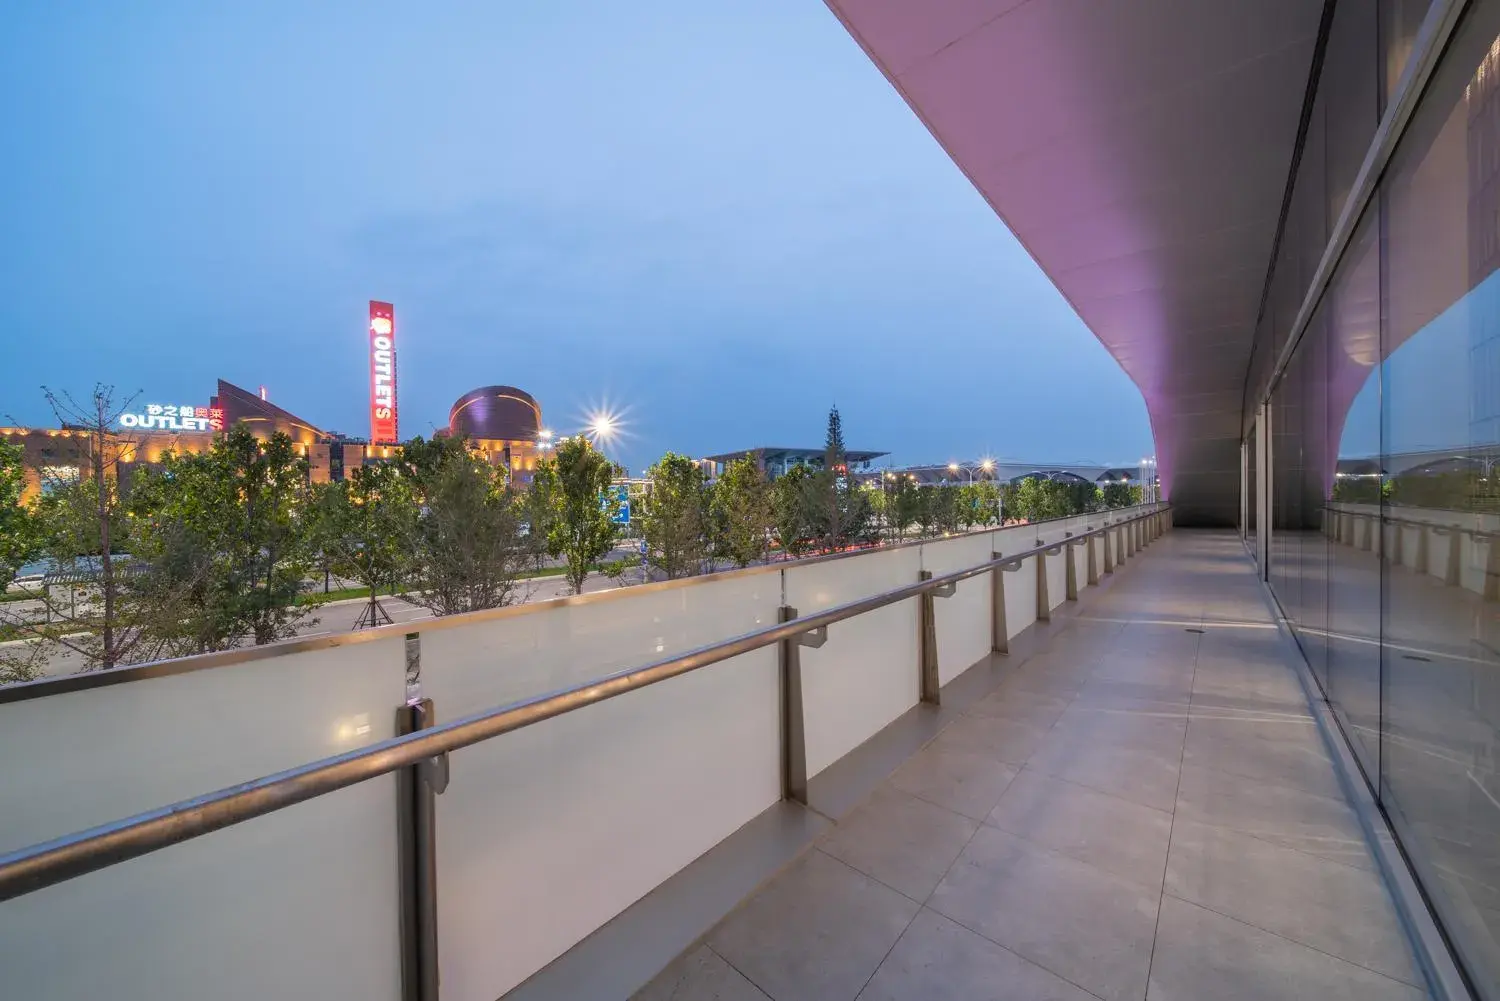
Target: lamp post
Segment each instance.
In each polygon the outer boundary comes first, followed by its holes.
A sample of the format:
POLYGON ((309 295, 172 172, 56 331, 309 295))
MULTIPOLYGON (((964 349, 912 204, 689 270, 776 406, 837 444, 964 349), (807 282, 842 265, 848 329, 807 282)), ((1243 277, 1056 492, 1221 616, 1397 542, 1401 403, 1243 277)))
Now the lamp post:
MULTIPOLYGON (((996 464, 993 459, 987 458, 980 462, 980 469, 989 476, 993 483, 996 469, 996 464)), ((1004 522, 1003 513, 1003 494, 996 484, 996 493, 997 524, 1003 526, 1004 522)))
POLYGON ((971 486, 973 482, 973 472, 971 467, 954 462, 950 462, 947 467, 949 471, 955 474, 961 470, 965 472, 968 476, 968 481, 971 486))

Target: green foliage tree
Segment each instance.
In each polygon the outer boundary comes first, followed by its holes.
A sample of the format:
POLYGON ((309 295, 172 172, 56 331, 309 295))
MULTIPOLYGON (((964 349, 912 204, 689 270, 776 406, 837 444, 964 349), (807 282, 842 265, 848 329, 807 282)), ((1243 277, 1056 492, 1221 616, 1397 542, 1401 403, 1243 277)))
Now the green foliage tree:
POLYGON ((1056 484, 1062 488, 1063 497, 1064 515, 1092 513, 1100 508, 1101 500, 1099 488, 1093 482, 1068 482, 1056 484))
POLYGON ((411 481, 395 465, 372 465, 355 469, 347 479, 331 486, 334 490, 312 507, 317 521, 310 527, 315 544, 330 556, 335 573, 355 581, 367 589, 369 606, 359 625, 373 625, 390 620, 377 600, 380 592, 394 593, 400 590, 410 567, 420 510, 411 481))
POLYGON ((609 489, 615 468, 586 438, 578 436, 560 441, 551 458, 539 463, 534 475, 534 488, 539 486, 548 504, 547 553, 555 558, 562 558, 566 563, 565 577, 573 594, 580 593, 590 567, 609 553, 615 540, 616 526, 613 521, 616 503, 609 489))
MULTIPOLYGON (((0 593, 9 588, 20 570, 39 553, 38 525, 32 508, 21 503, 26 484, 22 449, 0 441, 0 593)), ((49 645, 36 640, 28 643, 9 645, 0 650, 0 685, 33 680, 42 674, 49 645)))
POLYGON ((36 507, 38 536, 54 570, 78 582, 61 600, 48 586, 27 591, 43 604, 58 636, 57 643, 81 655, 87 670, 104 669, 150 657, 151 624, 176 613, 174 609, 132 595, 129 581, 138 573, 125 555, 129 529, 121 486, 124 465, 136 460, 134 445, 117 437, 115 422, 133 403, 134 395, 118 402, 113 387, 97 383, 90 396, 81 401, 66 392, 43 391, 59 423, 85 431, 86 466, 76 480, 43 484, 48 493, 36 507))
POLYGON ((414 524, 403 598, 428 609, 439 616, 499 607, 512 603, 517 582, 532 556, 521 530, 523 502, 507 486, 504 471, 491 466, 461 443, 450 444, 453 440, 424 443, 418 439, 413 450, 420 462, 407 463, 404 447, 400 467, 414 494, 419 494, 423 506, 414 524))
POLYGON ((651 484, 641 503, 641 525, 649 564, 670 580, 698 574, 708 554, 709 530, 709 505, 704 476, 700 467, 685 455, 669 452, 646 472, 651 484))
POLYGON ((1105 484, 1101 491, 1101 502, 1106 509, 1115 509, 1129 506, 1132 502, 1132 491, 1129 482, 1116 481, 1105 484))
POLYGON ((711 521, 714 527, 714 553, 742 568, 764 557, 775 515, 770 486, 755 460, 747 456, 729 463, 712 490, 710 506, 711 521))
POLYGON ((891 491, 891 501, 892 523, 896 530, 898 539, 904 539, 908 528, 923 521, 923 497, 916 485, 908 476, 899 476, 893 483, 891 491))
POLYGON ((1014 514, 1028 522, 1035 522, 1064 516, 1067 512, 1066 489, 1063 485, 1044 478, 1034 477, 1023 480, 1017 487, 1014 503, 1014 514))
POLYGON ((159 472, 144 474, 134 487, 131 507, 135 520, 135 555, 191 591, 204 649, 222 649, 244 633, 258 646, 292 636, 310 615, 295 600, 313 562, 302 516, 308 493, 308 467, 288 435, 278 432, 262 443, 242 424, 222 433, 205 453, 166 456, 159 472))
POLYGON ((977 482, 972 486, 970 498, 972 515, 976 523, 982 526, 989 526, 997 524, 1000 516, 999 505, 1001 495, 1000 486, 993 481, 985 480, 977 482))
POLYGON ((975 483, 969 483, 952 489, 957 493, 957 520, 959 529, 966 531, 972 529, 981 519, 978 490, 979 484, 975 483))
POLYGON ((919 537, 926 537, 938 530, 940 512, 939 487, 928 483, 915 488, 916 502, 914 506, 914 520, 917 525, 919 537))
POLYGON ((808 510, 814 521, 811 526, 823 549, 831 553, 872 539, 874 531, 873 511, 868 496, 862 491, 855 488, 849 475, 840 414, 835 406, 829 413, 826 432, 823 469, 810 476, 807 488, 813 496, 808 510))
POLYGON ((934 528, 940 533, 953 533, 959 530, 962 517, 962 487, 943 485, 932 488, 936 491, 932 494, 934 528))
POLYGON ((812 550, 815 544, 815 513, 812 509, 816 499, 812 487, 813 474, 805 466, 795 466, 774 481, 771 492, 774 523, 774 534, 778 545, 787 556, 799 557, 812 550))
POLYGON ((37 555, 39 544, 36 520, 30 507, 22 503, 26 480, 22 448, 0 441, 0 593, 9 588, 19 570, 37 555))

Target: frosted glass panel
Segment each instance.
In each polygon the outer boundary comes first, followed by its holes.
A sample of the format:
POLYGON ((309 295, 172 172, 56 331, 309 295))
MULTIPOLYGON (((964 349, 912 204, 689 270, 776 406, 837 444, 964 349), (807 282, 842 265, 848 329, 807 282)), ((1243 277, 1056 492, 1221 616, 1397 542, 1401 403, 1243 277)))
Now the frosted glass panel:
POLYGON ((1066 601, 1066 546, 1060 552, 1047 555, 1046 568, 1048 580, 1048 589, 1049 607, 1055 609, 1066 601))
POLYGON ((424 695, 434 699, 441 719, 592 681, 611 673, 639 666, 775 624, 781 599, 780 572, 772 570, 627 589, 507 609, 497 614, 424 624, 421 635, 424 695))
MULTIPOLYGON (((440 956, 444 999, 490 1001, 516 986, 780 798, 778 661, 773 646, 463 750, 452 757, 450 787, 437 801, 440 956)), ((462 627, 430 629, 422 638, 424 693, 433 699, 440 720, 543 691, 569 686, 774 623, 780 598, 780 576, 774 571, 625 594, 604 601, 542 608, 462 627)))
POLYGON ((1026 559, 1019 570, 1003 573, 1006 605, 1006 620, 1008 637, 1014 637, 1037 620, 1036 557, 1026 559))
MULTIPOLYGON (((0 910, 0 959, 5 996, 33 1000, 107 997, 115 1001, 185 998, 349 997, 396 999, 400 993, 395 779, 386 777, 8 902, 0 910)), ((0 705, 0 752, 13 766, 0 771, 0 849, 9 850, 208 792, 392 736, 396 708, 405 699, 403 641, 397 637, 0 705)))
MULTIPOLYGON (((934 599, 938 650, 939 681, 945 684, 988 655, 991 648, 991 574, 984 574, 958 583, 956 593, 951 597, 934 599)), ((995 543, 991 532, 928 543, 922 547, 923 568, 938 576, 988 562, 995 543)))
MULTIPOLYGON (((829 627, 828 641, 822 648, 802 650, 803 685, 808 773, 814 775, 881 729, 917 702, 919 693, 916 599, 910 599, 829 627)), ((919 547, 908 547, 785 569, 786 600, 803 615, 917 581, 921 567, 919 547)))

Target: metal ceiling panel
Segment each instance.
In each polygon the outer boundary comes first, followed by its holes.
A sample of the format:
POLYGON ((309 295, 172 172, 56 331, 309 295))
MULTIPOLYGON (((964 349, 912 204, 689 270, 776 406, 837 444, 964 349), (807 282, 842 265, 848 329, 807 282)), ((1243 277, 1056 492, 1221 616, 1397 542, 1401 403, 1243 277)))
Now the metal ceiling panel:
POLYGON ((923 0, 828 0, 831 7, 1143 392, 1157 440, 1159 466, 1171 500, 1193 520, 1232 523, 1238 512, 1238 445, 1244 381, 1319 22, 1323 0, 923 0))

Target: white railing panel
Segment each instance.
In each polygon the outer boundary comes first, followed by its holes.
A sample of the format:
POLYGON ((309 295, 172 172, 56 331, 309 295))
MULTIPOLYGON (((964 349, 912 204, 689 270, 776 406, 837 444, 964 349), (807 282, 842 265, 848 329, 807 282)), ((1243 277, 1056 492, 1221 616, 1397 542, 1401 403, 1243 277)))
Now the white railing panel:
POLYGON ((1048 554, 1046 565, 1048 584, 1048 590, 1049 608, 1055 609, 1066 601, 1066 546, 1061 551, 1055 554, 1048 554))
POLYGON ((1002 579, 1005 587, 1007 638, 1013 638, 1037 620, 1037 582, 1036 557, 1027 558, 1019 570, 1003 573, 1002 579))
MULTIPOLYGON (((934 600, 940 683, 945 684, 991 653, 992 575, 987 573, 959 582, 954 596, 934 600)), ((922 545, 922 567, 937 576, 969 568, 988 561, 994 548, 993 533, 978 533, 922 545)))
POLYGON ((780 571, 769 569, 629 588, 509 608, 446 622, 438 620, 421 624, 423 694, 434 699, 439 718, 448 718, 598 679, 617 671, 633 668, 775 624, 781 599, 780 571))
MULTIPOLYGON (((490 1001, 514 987, 780 799, 779 678, 777 651, 773 646, 465 749, 453 755, 450 786, 437 800, 438 887, 441 973, 445 1001, 490 1001)), ((780 597, 780 575, 773 571, 623 593, 604 601, 567 604, 453 628, 431 628, 422 635, 423 687, 441 719, 583 682, 775 623, 780 597)))
MULTIPOLYGON (((861 615, 857 619, 829 627, 827 643, 819 649, 804 648, 801 653, 808 775, 814 775, 887 725, 919 700, 917 599, 913 598, 861 615)), ((786 601, 803 615, 916 582, 921 568, 920 547, 905 547, 847 558, 785 567, 786 601)))
MULTIPOLYGON (((122 1001, 180 998, 354 997, 396 1000, 400 992, 395 778, 385 777, 8 902, 0 908, 0 967, 5 996, 40 1001, 101 997, 122 1001)), ((390 737, 406 690, 402 640, 398 637, 296 653, 0 705, 0 752, 11 765, 0 772, 0 850, 9 850, 158 807, 390 737)))

